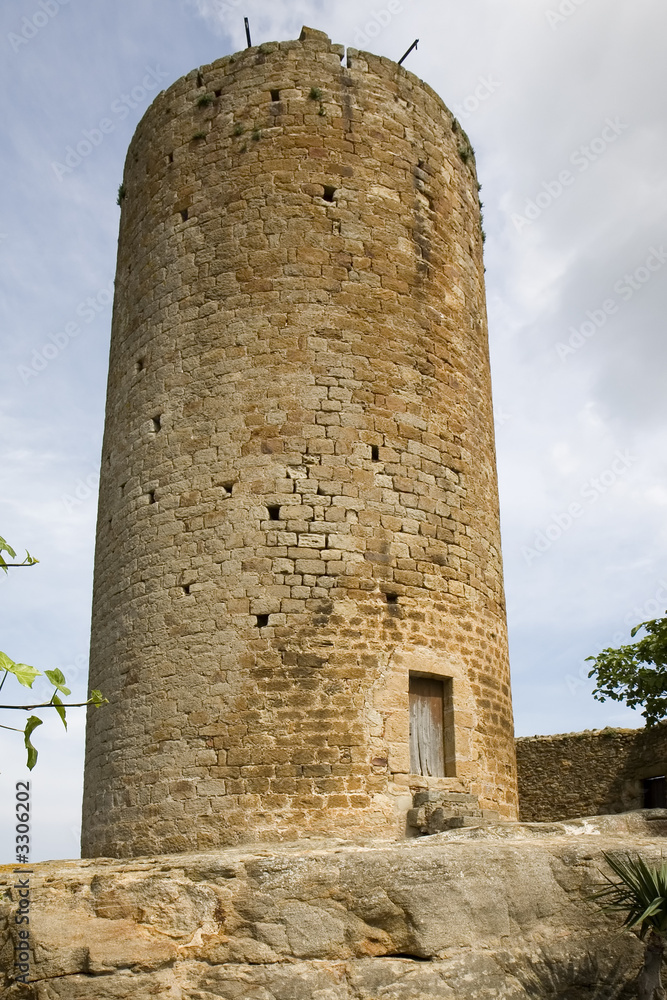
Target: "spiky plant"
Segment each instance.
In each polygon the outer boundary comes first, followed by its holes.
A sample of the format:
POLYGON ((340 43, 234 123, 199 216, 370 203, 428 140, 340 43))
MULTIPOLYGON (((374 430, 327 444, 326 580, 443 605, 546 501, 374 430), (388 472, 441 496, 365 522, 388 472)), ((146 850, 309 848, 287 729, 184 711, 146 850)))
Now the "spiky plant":
POLYGON ((606 884, 590 896, 607 912, 617 912, 625 914, 623 926, 636 931, 641 940, 646 942, 643 967, 637 982, 639 1000, 665 1000, 667 995, 662 985, 661 970, 667 938, 667 861, 663 860, 659 865, 650 865, 641 857, 628 854, 624 857, 605 853, 604 858, 617 877, 617 882, 605 874, 606 884))

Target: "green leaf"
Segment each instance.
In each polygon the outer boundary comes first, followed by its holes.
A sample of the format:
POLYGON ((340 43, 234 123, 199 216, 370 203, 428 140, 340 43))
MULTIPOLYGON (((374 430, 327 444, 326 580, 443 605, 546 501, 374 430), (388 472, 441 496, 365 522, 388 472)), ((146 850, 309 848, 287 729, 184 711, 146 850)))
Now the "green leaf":
POLYGON ((7 573, 6 567, 5 560, 1 553, 7 552, 10 558, 15 558, 16 554, 12 547, 8 544, 4 538, 0 537, 0 567, 7 573))
POLYGON ((65 686, 66 679, 60 669, 53 670, 45 670, 44 673, 48 679, 56 688, 59 691, 66 696, 71 695, 71 690, 65 686))
POLYGON ((60 717, 66 730, 67 730, 66 711, 61 699, 60 699, 56 693, 54 693, 51 700, 52 703, 55 707, 57 713, 60 717))
POLYGON ((24 731, 24 741, 27 752, 27 766, 29 770, 33 769, 37 761, 38 753, 36 749, 31 742, 30 737, 33 732, 38 726, 42 724, 42 720, 35 716, 30 716, 26 723, 24 731))
POLYGON ((95 706, 95 707, 99 707, 104 704, 108 704, 108 700, 99 690, 95 689, 90 692, 89 703, 95 706))
POLYGON ((644 923, 649 918, 663 909, 665 905, 665 899, 662 897, 657 897, 653 902, 648 905, 645 910, 637 915, 628 926, 631 927, 644 923))
POLYGON ((41 672, 26 664, 14 662, 7 654, 0 652, 0 669, 3 669, 14 675, 21 684, 26 687, 31 688, 36 677, 41 675, 41 672))

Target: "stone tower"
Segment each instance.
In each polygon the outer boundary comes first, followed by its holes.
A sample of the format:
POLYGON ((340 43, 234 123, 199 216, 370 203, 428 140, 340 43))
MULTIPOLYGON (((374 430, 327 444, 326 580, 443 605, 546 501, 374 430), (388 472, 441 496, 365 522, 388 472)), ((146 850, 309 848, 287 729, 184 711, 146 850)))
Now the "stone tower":
POLYGON ((401 837, 414 791, 432 789, 477 797, 481 807, 516 818, 516 785, 477 179, 469 140, 430 87, 390 60, 336 46, 323 33, 304 28, 299 41, 263 44, 194 71, 160 94, 144 116, 129 148, 124 177, 97 538, 90 679, 111 701, 88 718, 83 827, 83 854, 121 856, 207 849, 240 842, 328 835, 401 837))

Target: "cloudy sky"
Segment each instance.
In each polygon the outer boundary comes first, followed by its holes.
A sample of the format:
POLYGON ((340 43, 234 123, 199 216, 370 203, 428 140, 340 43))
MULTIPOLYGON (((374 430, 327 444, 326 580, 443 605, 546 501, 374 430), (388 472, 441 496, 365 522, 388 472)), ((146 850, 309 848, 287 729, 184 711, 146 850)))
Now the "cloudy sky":
MULTIPOLYGON (((157 91, 192 69, 245 46, 243 14, 250 16, 254 42, 298 37, 302 23, 325 30, 334 41, 398 59, 417 36, 421 41, 405 65, 432 86, 458 115, 475 147, 485 213, 487 282, 505 563, 517 735, 641 724, 641 717, 620 705, 593 701, 584 657, 629 639, 629 627, 667 609, 667 279, 667 132, 665 121, 667 9, 660 0, 274 0, 8 0, 0 11, 2 102, 0 221, 0 534, 42 561, 0 580, 0 650, 41 668, 60 667, 73 682, 75 696, 85 694, 96 501, 118 221, 116 194, 131 133, 157 91), (105 133, 96 131, 102 118, 113 124, 105 133), (71 154, 84 139, 85 157, 71 154)), ((42 755, 33 776, 34 859, 78 856, 84 713, 73 711, 68 735, 51 720, 35 736, 42 755)), ((27 774, 17 736, 0 735, 0 863, 13 861, 13 786, 27 774)))

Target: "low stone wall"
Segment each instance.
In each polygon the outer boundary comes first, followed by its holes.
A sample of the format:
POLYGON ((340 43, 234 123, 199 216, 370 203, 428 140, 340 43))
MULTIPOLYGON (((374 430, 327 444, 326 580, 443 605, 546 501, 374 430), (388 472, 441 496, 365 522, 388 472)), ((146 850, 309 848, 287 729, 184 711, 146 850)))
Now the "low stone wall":
POLYGON ((0 993, 5 1000, 154 1000, 408 1000, 484 1000, 538 996, 622 996, 639 967, 642 947, 636 937, 584 897, 600 879, 604 850, 638 850, 651 861, 661 857, 667 820, 633 814, 569 824, 535 825, 504 824, 396 843, 330 841, 220 850, 216 853, 138 858, 128 862, 102 859, 43 863, 17 875, 9 865, 0 870, 0 993), (30 985, 11 982, 21 905, 18 880, 30 881, 30 985))
POLYGON ((574 817, 614 813, 643 808, 643 779, 667 774, 667 724, 648 729, 605 729, 558 735, 519 738, 516 742, 520 812, 521 821, 550 821, 574 817))

